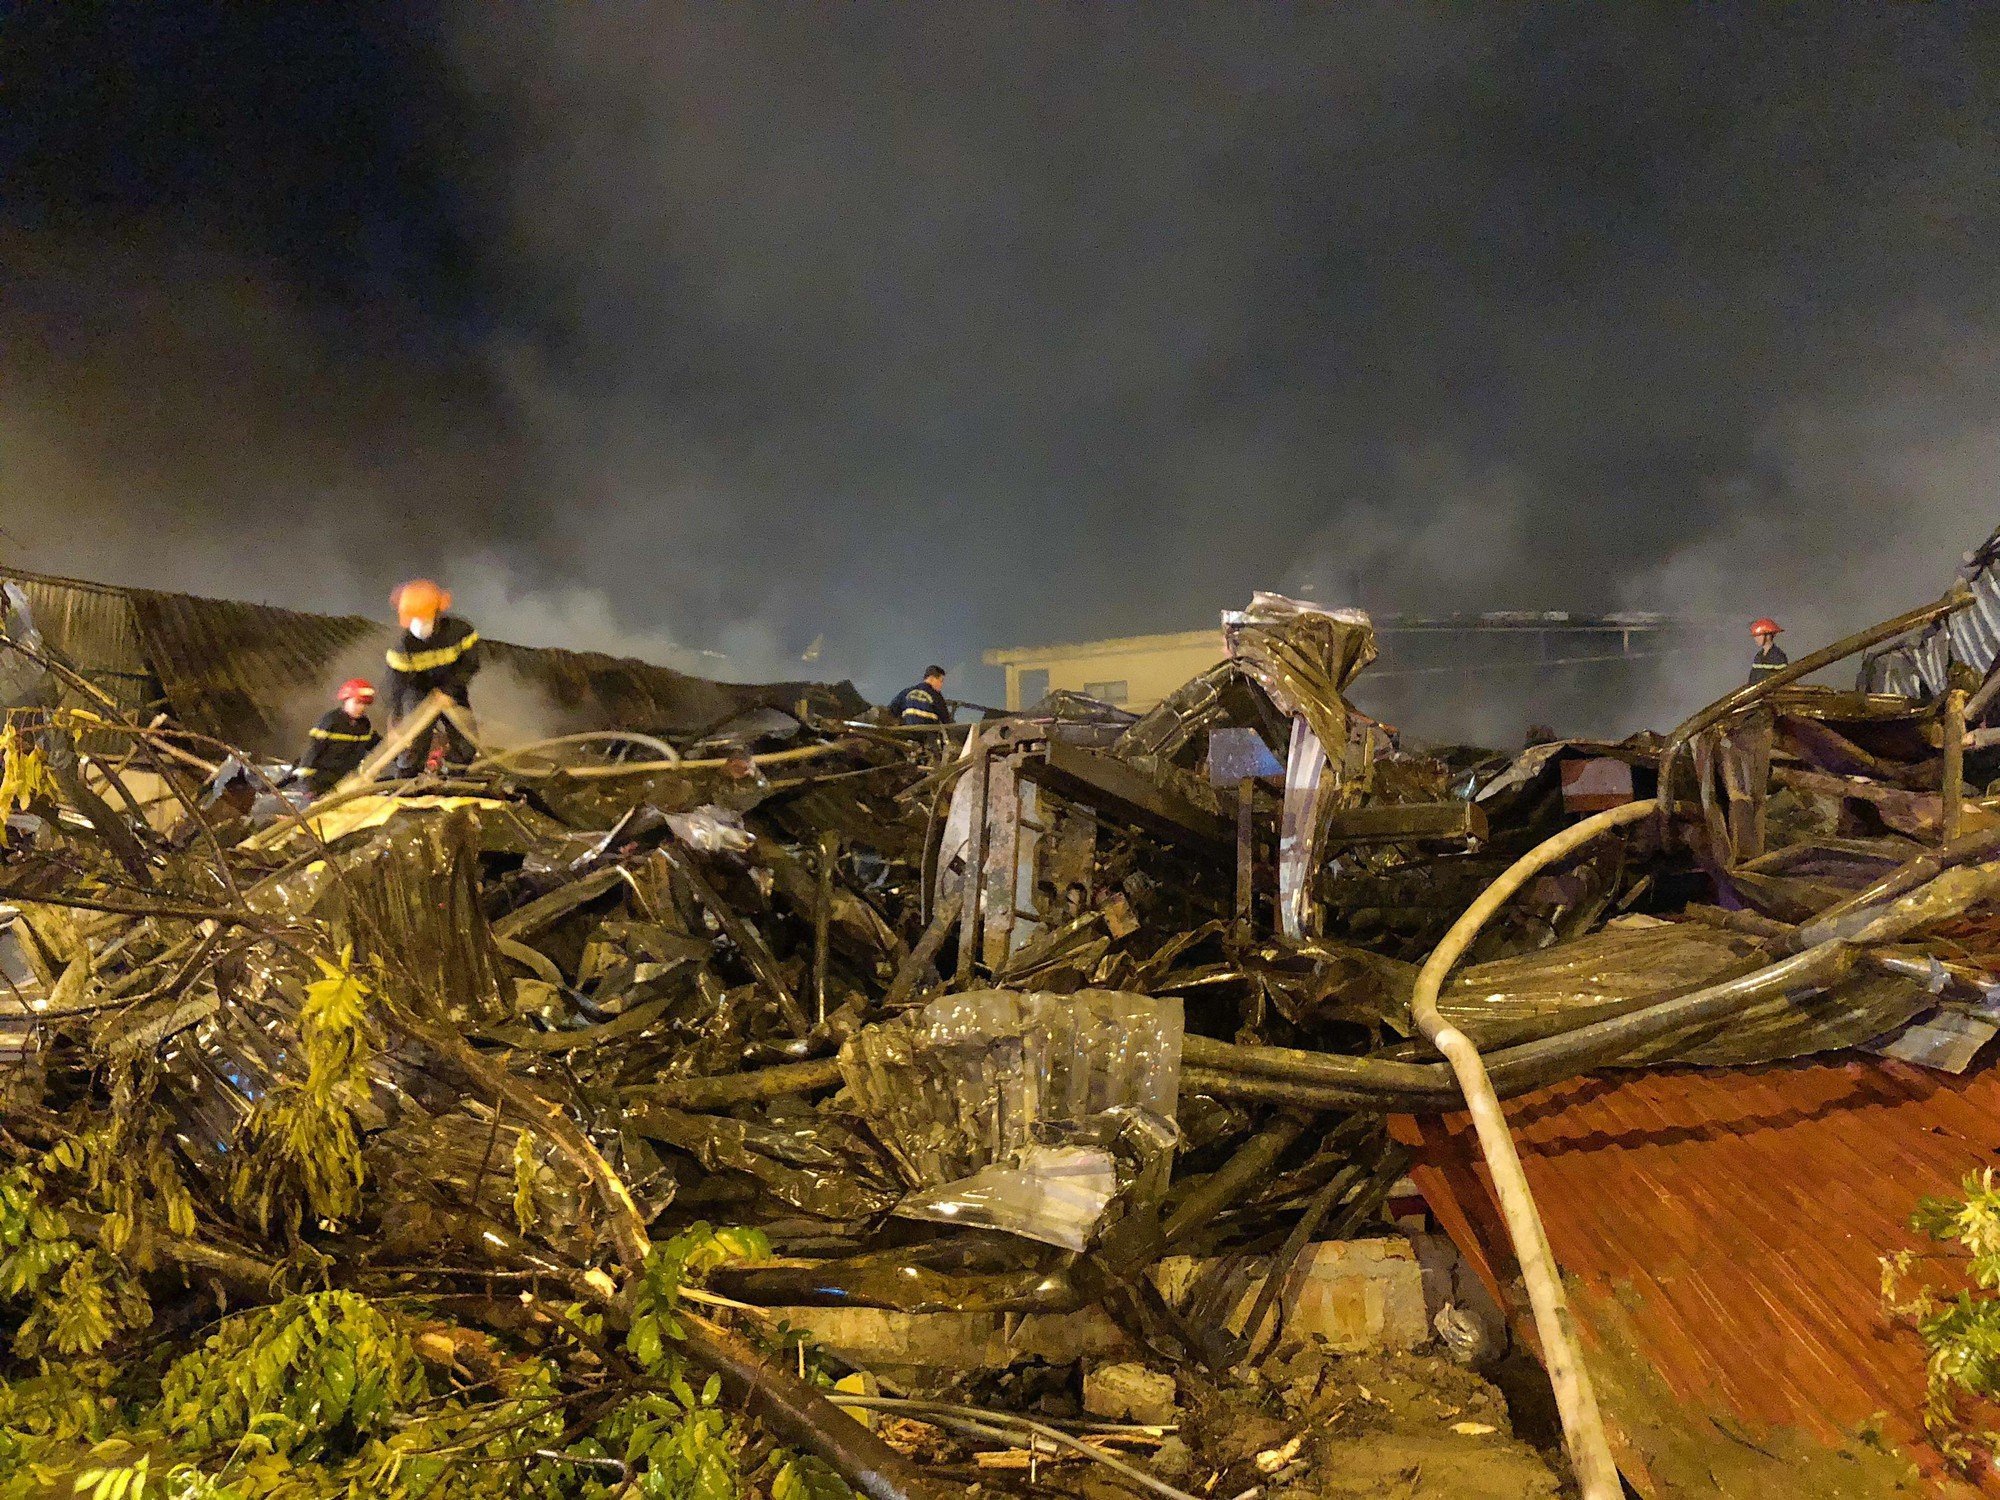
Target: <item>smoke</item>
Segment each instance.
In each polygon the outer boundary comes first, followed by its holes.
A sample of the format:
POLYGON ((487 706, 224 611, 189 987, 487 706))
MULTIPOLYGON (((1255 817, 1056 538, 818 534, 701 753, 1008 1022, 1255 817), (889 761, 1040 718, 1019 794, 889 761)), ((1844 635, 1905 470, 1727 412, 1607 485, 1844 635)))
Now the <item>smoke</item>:
MULTIPOLYGON (((488 750, 510 749, 592 727, 585 718, 555 702, 536 681, 515 670, 509 661, 489 660, 473 680, 470 696, 480 746, 488 750)), ((336 688, 351 678, 361 678, 375 684, 379 697, 369 716, 378 733, 389 728, 389 687, 383 653, 395 636, 387 626, 376 635, 362 639, 330 661, 315 680, 301 684, 276 708, 273 742, 264 748, 272 754, 296 756, 305 746, 308 728, 334 705, 336 688)))
MULTIPOLYGON (((2000 501, 1992 477, 2000 471, 2000 342, 1986 334, 1920 320, 1889 330, 1862 371, 1779 410, 1757 440, 1758 465, 1717 482, 1713 496, 1717 523, 1623 577, 1620 596, 1629 606, 1725 616, 1739 623, 1768 613, 1786 627, 1784 641, 1797 655, 1940 596, 1951 583, 1961 558, 2000 526, 2000 501)), ((1639 694, 1662 724, 1673 722, 1741 680, 1741 660, 1656 676, 1639 694)), ((1826 680, 1851 687, 1857 663, 1830 668, 1826 680)))
POLYGON ((1355 497, 1341 505, 1338 517, 1304 540, 1282 576, 1284 591, 1381 610, 1411 608, 1443 615, 1522 607, 1515 582, 1533 564, 1540 542, 1526 530, 1534 499, 1528 492, 1529 477, 1509 463, 1475 464, 1460 452, 1435 444, 1391 456, 1384 491, 1355 497))
MULTIPOLYGON (((907 662, 1037 636, 1055 640, 1202 625, 1258 587, 1315 584, 1318 598, 1429 612, 1798 607, 1793 640, 1831 626, 1852 557, 1887 573, 1869 530, 1816 521, 1839 467, 1841 502, 1857 515, 1899 504, 1908 483, 1926 482, 1927 513, 1971 506, 1966 476, 1926 460, 1939 439, 1920 414, 1939 378, 1962 381, 1898 341, 1927 321, 1935 329, 1991 318, 1971 267, 1995 204, 1980 184, 1993 121, 1962 104, 1992 41, 1944 25, 1794 17, 1749 37, 1735 18, 1634 15, 1484 20, 1406 9, 1142 12, 659 11, 630 5, 469 12, 453 32, 464 86, 484 102, 504 185, 501 226, 539 367, 520 409, 575 494, 591 496, 585 558, 621 597, 644 574, 671 620, 758 620, 792 641, 824 632, 846 668, 890 687, 907 662), (1782 522, 1749 540, 1748 496, 1782 522), (1840 452, 1803 428, 1845 423, 1840 452)), ((1577 709, 1669 714, 1684 682, 1741 670, 1735 655, 1640 685, 1581 683, 1577 709)), ((1899 576, 1846 602, 1925 591, 1964 540, 1933 533, 1896 550, 1899 576)), ((1517 692, 1460 687, 1469 718, 1517 692)))
MULTIPOLYGON (((877 696, 989 646, 1205 626, 1260 587, 1425 614, 1495 608, 1778 615, 1801 647, 1938 592, 1961 549, 1987 531, 2000 324, 1991 296, 1994 29, 1954 9, 1451 11, 1411 7, 661 7, 459 6, 393 26, 315 13, 320 46, 277 45, 254 14, 205 39, 161 25, 174 65, 113 89, 25 54, 21 116, 33 130, 110 131, 109 142, 56 140, 1 215, 0 548, 29 566, 378 615, 398 578, 442 576, 488 635, 630 652, 719 676, 851 675, 877 696)), ((1747 642, 1615 683, 1578 676, 1553 713, 1565 729, 1658 726, 1743 671, 1747 642)), ((1534 695, 1499 678, 1440 690, 1431 732, 1542 717, 1534 695)), ((97 37, 88 57, 148 58, 125 37, 97 37)), ((974 698, 998 692, 978 669, 953 680, 974 698)))

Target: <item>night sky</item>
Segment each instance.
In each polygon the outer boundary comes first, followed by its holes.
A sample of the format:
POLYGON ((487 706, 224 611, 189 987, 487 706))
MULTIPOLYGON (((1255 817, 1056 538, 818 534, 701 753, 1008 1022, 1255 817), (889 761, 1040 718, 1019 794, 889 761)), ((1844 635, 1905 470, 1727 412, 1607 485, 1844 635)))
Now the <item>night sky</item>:
MULTIPOLYGON (((1997 31, 1989 13, 1950 7, 656 6, 0 5, 0 556, 50 571, 383 614, 389 584, 418 571, 446 576, 490 634, 662 656, 678 647, 725 653, 719 673, 848 675, 885 696, 931 659, 972 664, 981 647, 1200 626, 1262 586, 1381 609, 1640 608, 1781 616, 1800 645, 1939 593, 1962 551, 2000 523, 2000 207, 1995 188, 1997 31)), ((1662 728, 1682 702, 1741 675, 1733 658, 1652 681, 1615 711, 1662 728)))

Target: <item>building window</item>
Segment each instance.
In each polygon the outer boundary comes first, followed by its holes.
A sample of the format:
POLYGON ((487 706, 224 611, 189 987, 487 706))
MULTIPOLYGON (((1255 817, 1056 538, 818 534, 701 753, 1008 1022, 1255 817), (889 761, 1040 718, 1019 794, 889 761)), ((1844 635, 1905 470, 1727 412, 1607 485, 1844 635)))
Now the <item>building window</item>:
POLYGON ((1114 704, 1123 704, 1128 698, 1128 682, 1123 680, 1084 683, 1082 691, 1087 696, 1114 704))

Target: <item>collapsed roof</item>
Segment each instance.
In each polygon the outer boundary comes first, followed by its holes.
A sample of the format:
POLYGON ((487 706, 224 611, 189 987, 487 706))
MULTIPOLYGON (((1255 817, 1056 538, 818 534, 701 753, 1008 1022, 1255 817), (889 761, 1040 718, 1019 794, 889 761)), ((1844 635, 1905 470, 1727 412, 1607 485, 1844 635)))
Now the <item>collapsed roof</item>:
MULTIPOLYGON (((46 641, 121 707, 146 717, 162 709, 182 726, 259 755, 284 755, 297 750, 302 696, 314 692, 330 703, 332 686, 358 662, 378 661, 395 636, 390 626, 364 617, 324 615, 247 602, 108 585, 0 567, 0 578, 18 584, 46 641)), ((656 734, 699 737, 752 708, 794 709, 804 700, 816 714, 847 718, 866 705, 850 683, 721 683, 631 658, 488 641, 488 662, 538 691, 550 708, 576 730, 621 728, 656 734)))

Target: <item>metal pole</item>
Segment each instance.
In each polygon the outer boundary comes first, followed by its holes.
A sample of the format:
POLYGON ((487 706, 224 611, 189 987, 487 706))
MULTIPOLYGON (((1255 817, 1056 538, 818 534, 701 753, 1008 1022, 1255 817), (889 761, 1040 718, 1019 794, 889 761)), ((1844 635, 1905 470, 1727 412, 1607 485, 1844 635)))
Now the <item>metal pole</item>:
POLYGON ((962 987, 971 982, 978 944, 983 893, 983 877, 988 809, 988 745, 978 728, 970 730, 968 752, 972 758, 972 784, 969 794, 971 821, 967 845, 956 982, 962 987))
POLYGON ((838 835, 830 831, 821 833, 818 843, 817 889, 814 922, 813 979, 817 1024, 823 1028, 826 1021, 831 909, 834 897, 834 877, 839 844, 838 835))
POLYGON ((1962 690, 1954 689, 1945 695, 1942 721, 1943 753, 1940 823, 1940 842, 1948 845, 1958 838, 1962 823, 1963 797, 1963 766, 1967 696, 1962 690))
POLYGON ((1245 777, 1238 785, 1236 841, 1236 917, 1244 937, 1250 936, 1254 918, 1254 838, 1253 805, 1255 785, 1253 778, 1245 777))

